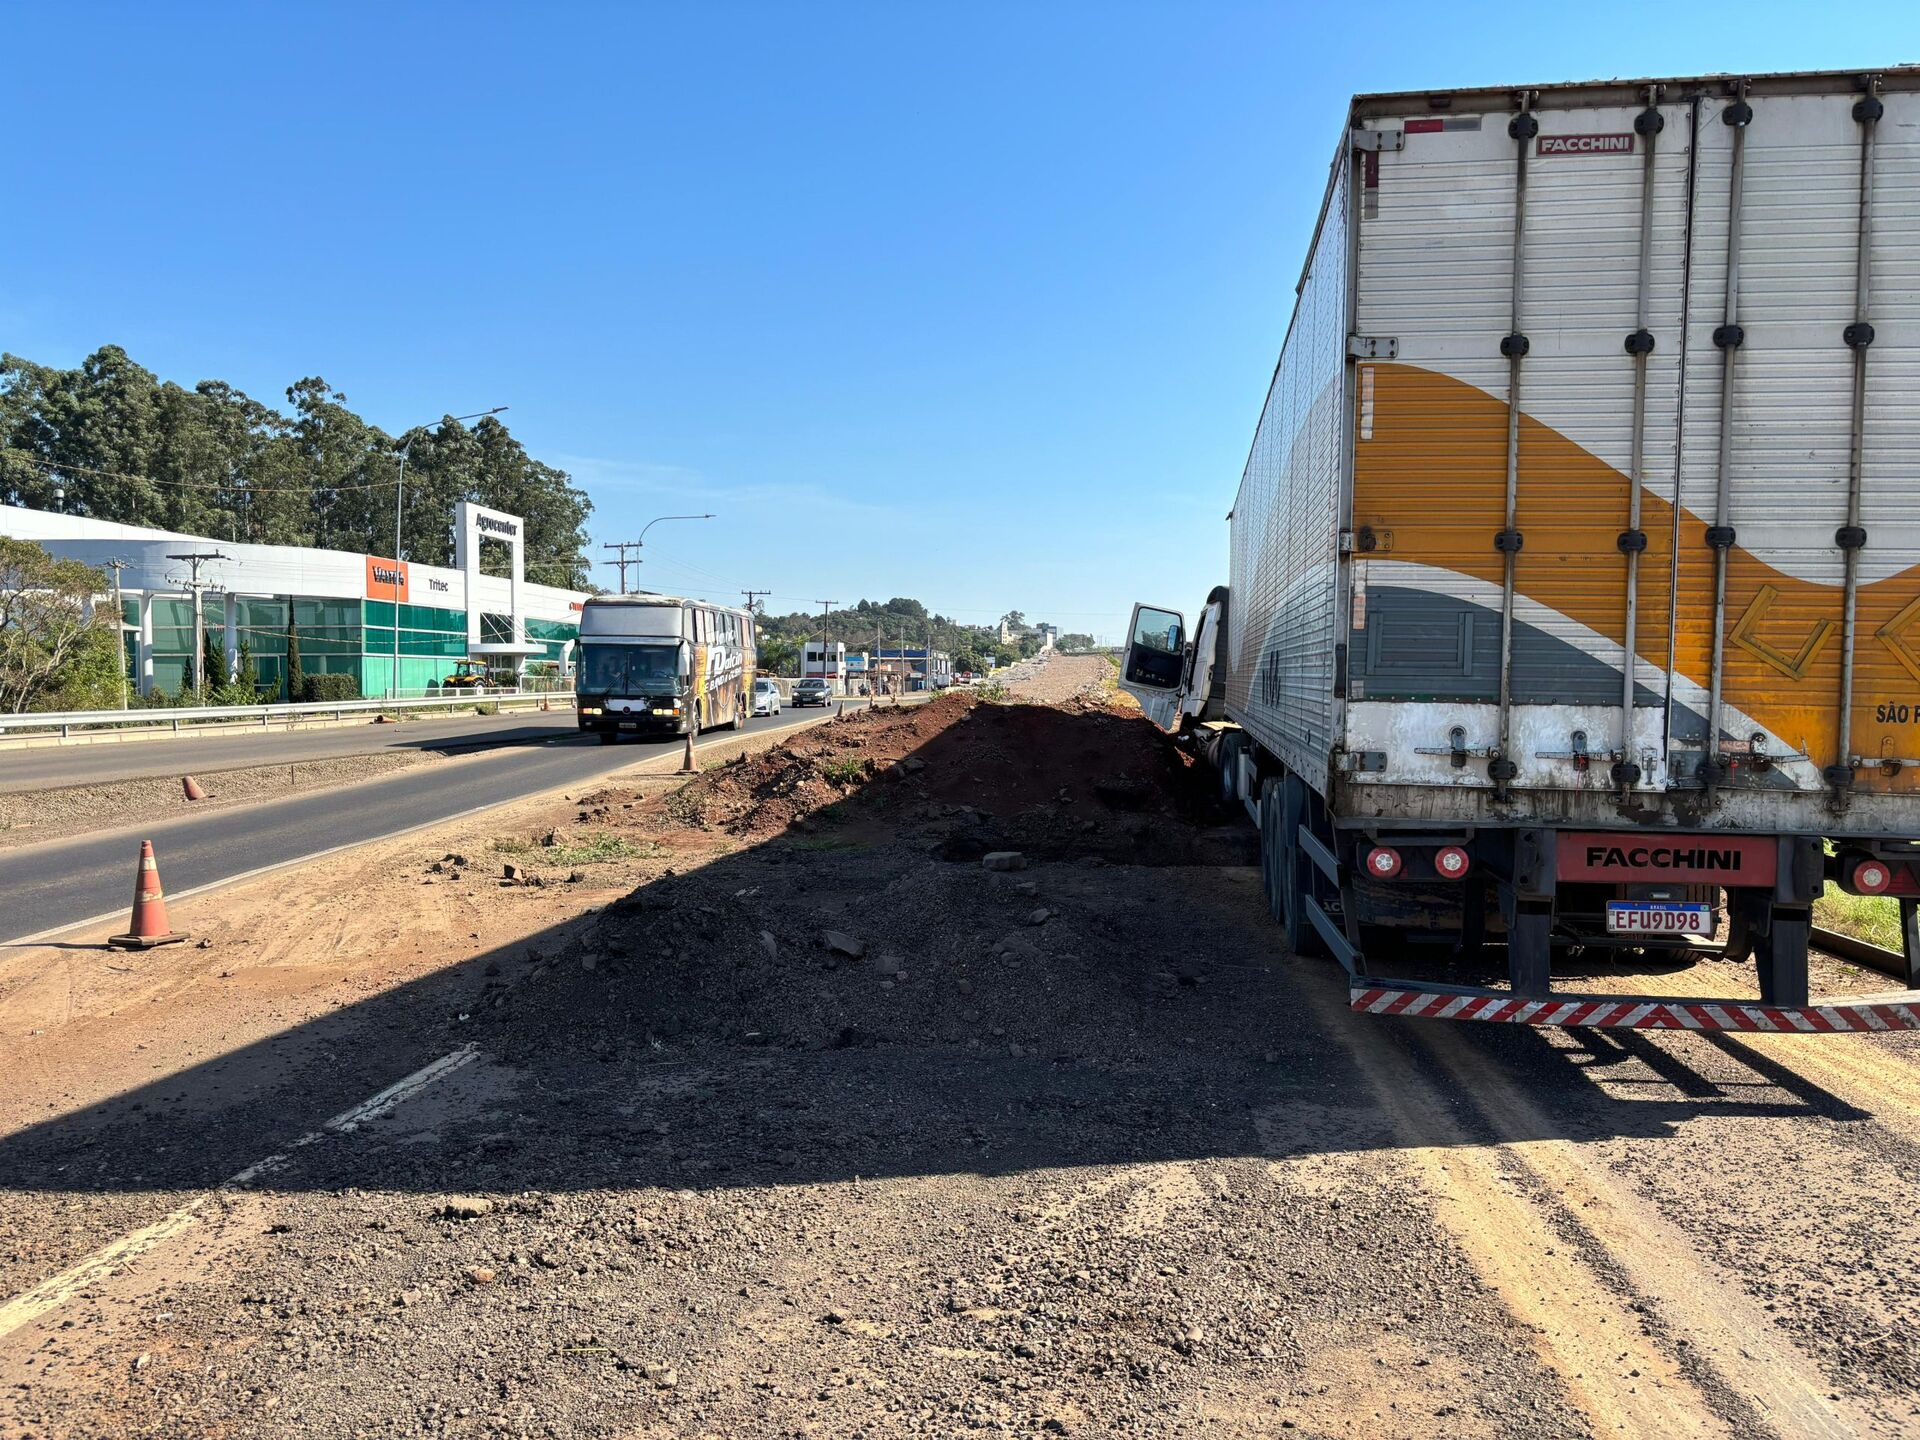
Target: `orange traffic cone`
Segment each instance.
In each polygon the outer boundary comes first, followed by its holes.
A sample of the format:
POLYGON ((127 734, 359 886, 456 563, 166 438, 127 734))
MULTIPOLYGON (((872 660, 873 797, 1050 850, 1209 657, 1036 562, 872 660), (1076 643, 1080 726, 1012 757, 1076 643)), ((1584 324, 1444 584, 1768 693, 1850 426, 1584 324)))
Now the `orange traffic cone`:
POLYGON ((206 798, 204 792, 190 775, 182 777, 183 794, 187 801, 197 801, 206 798))
POLYGON ((183 942, 189 936, 184 932, 172 932, 169 928, 163 889, 151 841, 143 841, 137 873, 134 897, 128 933, 110 937, 108 944, 121 949, 147 949, 166 944, 183 942))
POLYGON ((694 737, 693 733, 690 729, 686 735, 683 759, 681 769, 682 773, 698 773, 699 767, 695 752, 694 737))

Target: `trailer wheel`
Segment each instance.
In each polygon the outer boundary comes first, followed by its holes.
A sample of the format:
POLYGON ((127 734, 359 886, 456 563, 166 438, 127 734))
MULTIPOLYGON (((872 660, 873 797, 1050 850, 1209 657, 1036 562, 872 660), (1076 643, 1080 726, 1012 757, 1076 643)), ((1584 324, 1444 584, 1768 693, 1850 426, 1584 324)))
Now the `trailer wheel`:
POLYGON ((1327 949, 1307 915, 1305 899, 1317 891, 1318 869, 1299 843, 1299 830, 1308 824, 1312 808, 1318 800, 1298 776, 1289 774, 1283 782, 1280 811, 1281 837, 1281 887, 1284 908, 1281 917, 1289 948, 1302 957, 1324 955, 1327 949))
POLYGON ((1260 865, 1263 895, 1271 917, 1277 922, 1284 922, 1279 849, 1281 794, 1281 781, 1269 779, 1262 782, 1258 794, 1258 805, 1260 840, 1260 865))

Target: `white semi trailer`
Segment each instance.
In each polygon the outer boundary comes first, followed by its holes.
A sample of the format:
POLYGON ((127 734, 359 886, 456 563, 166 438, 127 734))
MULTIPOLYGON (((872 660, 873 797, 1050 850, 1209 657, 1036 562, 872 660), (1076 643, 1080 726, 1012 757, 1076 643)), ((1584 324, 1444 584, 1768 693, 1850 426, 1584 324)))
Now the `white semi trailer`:
POLYGON ((1920 72, 1906 67, 1877 72, 1697 78, 1359 96, 1346 117, 1288 331, 1231 513, 1230 575, 1192 624, 1173 607, 1136 608, 1122 682, 1166 728, 1201 728, 1227 788, 1260 823, 1270 903, 1295 948, 1329 950, 1350 971, 1355 1008, 1385 1013, 1554 1024, 1805 1030, 1915 1027, 1920 967, 1920 72), (1756 961, 1761 1003, 1553 994, 1555 945, 1718 948, 1756 961), (1899 901, 1907 990, 1868 1001, 1818 1005, 1808 998, 1809 909, 1826 882, 1899 901), (1504 942, 1507 986, 1382 979, 1396 958, 1439 939, 1469 974, 1488 943, 1504 942))

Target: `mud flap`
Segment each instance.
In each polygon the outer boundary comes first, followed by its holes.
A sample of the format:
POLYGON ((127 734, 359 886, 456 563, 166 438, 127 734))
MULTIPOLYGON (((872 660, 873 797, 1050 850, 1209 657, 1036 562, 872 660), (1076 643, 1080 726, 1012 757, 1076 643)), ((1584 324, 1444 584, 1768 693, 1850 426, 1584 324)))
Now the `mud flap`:
POLYGON ((1805 1006, 1809 996, 1808 953, 1811 925, 1809 911, 1803 907, 1769 906, 1765 931, 1755 938, 1753 950, 1763 1004, 1777 1006, 1805 1006))
POLYGON ((1547 996, 1550 992, 1552 900, 1522 899, 1511 884, 1502 881, 1500 885, 1500 901, 1507 931, 1509 984, 1513 995, 1531 998, 1547 996))

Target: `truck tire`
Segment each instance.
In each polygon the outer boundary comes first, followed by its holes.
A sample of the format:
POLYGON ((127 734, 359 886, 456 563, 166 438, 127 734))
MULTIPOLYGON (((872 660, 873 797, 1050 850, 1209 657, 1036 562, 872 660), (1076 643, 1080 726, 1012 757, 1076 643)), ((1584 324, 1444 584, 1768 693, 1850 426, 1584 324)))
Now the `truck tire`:
POLYGON ((1276 779, 1268 779, 1262 782, 1259 792, 1260 865, 1263 894, 1271 917, 1277 922, 1285 924, 1281 838, 1282 782, 1276 779))
POLYGON ((1216 750, 1218 765, 1218 795, 1221 802, 1228 809, 1237 811, 1241 808, 1237 787, 1239 758, 1245 747, 1244 738, 1236 734, 1230 733, 1222 737, 1216 750))
POLYGON ((1307 825, 1318 802, 1314 794, 1297 775, 1288 774, 1280 784, 1280 850, 1283 910, 1280 916, 1288 946, 1299 957, 1320 956, 1328 952, 1307 914, 1305 898, 1318 890, 1318 869, 1299 843, 1298 837, 1301 827, 1307 825))

